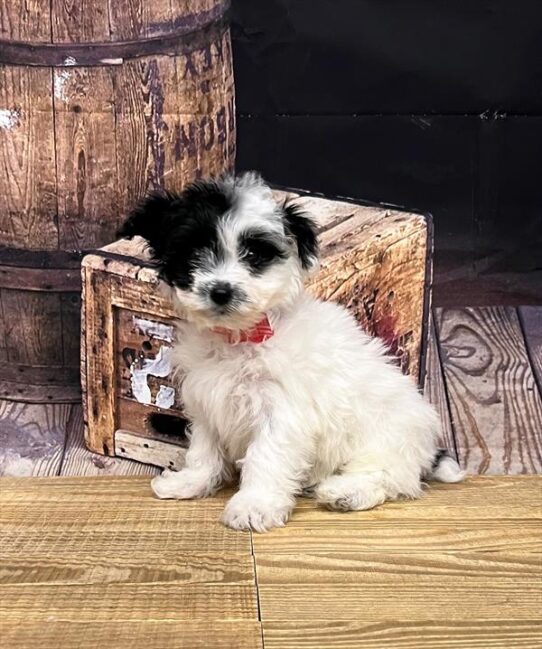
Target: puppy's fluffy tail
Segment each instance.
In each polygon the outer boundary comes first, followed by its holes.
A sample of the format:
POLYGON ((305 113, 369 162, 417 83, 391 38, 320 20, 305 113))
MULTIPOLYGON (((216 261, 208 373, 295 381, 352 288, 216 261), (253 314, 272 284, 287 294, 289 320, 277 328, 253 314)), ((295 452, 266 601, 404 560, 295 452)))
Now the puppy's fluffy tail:
POLYGON ((449 453, 446 449, 439 449, 435 457, 428 477, 441 482, 448 483, 454 483, 462 481, 466 474, 460 467, 458 463, 449 453))

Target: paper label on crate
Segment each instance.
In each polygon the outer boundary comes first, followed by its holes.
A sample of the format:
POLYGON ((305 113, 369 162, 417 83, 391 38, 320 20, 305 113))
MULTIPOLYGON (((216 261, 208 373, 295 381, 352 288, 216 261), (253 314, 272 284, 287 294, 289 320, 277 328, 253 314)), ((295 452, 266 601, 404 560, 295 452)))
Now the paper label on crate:
POLYGON ((171 408, 174 404, 175 396, 175 390, 172 386, 161 385, 155 399, 155 405, 160 408, 167 409, 171 408))
POLYGON ((160 322, 150 320, 137 316, 133 316, 133 322, 135 329, 139 330, 139 333, 148 337, 157 339, 172 343, 174 338, 174 327, 160 322))
POLYGON ((162 346, 154 359, 145 358, 133 363, 130 368, 131 378, 130 377, 132 391, 134 398, 139 402, 147 405, 152 404, 152 394, 146 378, 150 375, 161 378, 167 377, 171 372, 171 355, 172 349, 166 346, 162 346))

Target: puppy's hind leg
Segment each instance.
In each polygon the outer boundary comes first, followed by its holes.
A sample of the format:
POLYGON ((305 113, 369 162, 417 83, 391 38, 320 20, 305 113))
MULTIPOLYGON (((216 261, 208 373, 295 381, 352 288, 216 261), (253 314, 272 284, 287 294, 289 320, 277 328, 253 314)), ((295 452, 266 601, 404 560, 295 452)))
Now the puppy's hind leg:
POLYGON ((382 470, 371 472, 357 472, 336 474, 324 479, 317 487, 315 493, 318 502, 330 509, 343 511, 366 510, 371 509, 383 503, 387 497, 384 480, 385 476, 382 470))

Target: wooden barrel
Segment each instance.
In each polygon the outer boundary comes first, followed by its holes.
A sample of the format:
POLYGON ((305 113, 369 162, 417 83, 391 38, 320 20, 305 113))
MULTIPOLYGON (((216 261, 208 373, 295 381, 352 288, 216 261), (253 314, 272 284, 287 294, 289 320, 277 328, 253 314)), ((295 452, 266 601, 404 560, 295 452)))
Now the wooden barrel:
POLYGON ((146 191, 157 188, 180 189, 187 181, 233 169, 235 153, 234 89, 227 15, 229 0, 32 0, 0 0, 0 301, 0 397, 29 401, 70 401, 79 399, 80 253, 110 242, 125 213, 146 191))

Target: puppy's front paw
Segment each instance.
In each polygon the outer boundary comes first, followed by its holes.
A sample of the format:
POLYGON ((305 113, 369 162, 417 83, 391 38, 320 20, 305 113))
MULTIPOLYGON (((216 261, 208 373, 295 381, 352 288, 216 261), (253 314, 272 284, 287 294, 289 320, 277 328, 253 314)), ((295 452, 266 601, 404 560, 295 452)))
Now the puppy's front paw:
POLYGON ((259 532, 264 532, 274 527, 283 527, 286 523, 293 507, 292 499, 281 495, 267 494, 263 496, 253 492, 245 492, 241 490, 230 499, 225 508, 221 520, 226 526, 239 530, 250 529, 259 532))
POLYGON ((208 476, 192 470, 186 469, 179 472, 170 471, 166 469, 160 476, 156 476, 151 482, 151 487, 157 497, 163 499, 189 499, 200 498, 211 494, 213 490, 210 485, 208 476))

